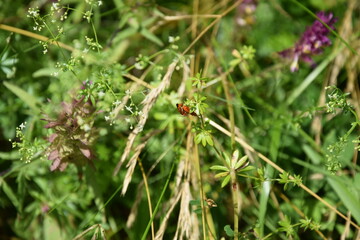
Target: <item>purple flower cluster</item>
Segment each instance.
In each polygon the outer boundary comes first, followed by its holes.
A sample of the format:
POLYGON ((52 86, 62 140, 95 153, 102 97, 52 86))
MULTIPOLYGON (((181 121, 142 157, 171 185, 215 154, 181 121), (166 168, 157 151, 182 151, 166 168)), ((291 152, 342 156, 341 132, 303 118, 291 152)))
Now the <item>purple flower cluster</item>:
MULTIPOLYGON (((299 66, 298 64, 299 60, 309 63, 311 66, 315 66, 315 63, 312 58, 313 55, 317 55, 323 52, 323 48, 327 46, 331 45, 331 41, 327 36, 330 30, 323 25, 319 20, 316 20, 311 27, 307 28, 307 29, 303 34, 300 40, 296 43, 294 47, 285 50, 279 53, 283 58, 292 58, 292 63, 290 67, 291 72, 294 72, 298 70, 299 66)), ((317 17, 327 24, 331 29, 335 29, 334 25, 337 20, 332 13, 327 14, 323 12, 317 13, 317 17)))

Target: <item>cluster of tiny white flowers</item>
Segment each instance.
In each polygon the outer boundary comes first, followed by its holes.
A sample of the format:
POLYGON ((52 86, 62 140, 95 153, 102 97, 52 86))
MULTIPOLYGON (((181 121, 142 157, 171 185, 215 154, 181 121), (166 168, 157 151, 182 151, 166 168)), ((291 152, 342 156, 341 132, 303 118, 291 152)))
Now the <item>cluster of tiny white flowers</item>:
POLYGON ((109 115, 107 115, 104 117, 106 122, 110 122, 109 123, 111 127, 115 122, 115 114, 112 110, 111 112, 110 110, 109 115))
POLYGON ((99 6, 103 5, 103 1, 99 0, 98 1, 92 0, 85 0, 86 3, 93 6, 99 6))
POLYGON ((125 109, 131 113, 132 114, 133 114, 132 107, 130 106, 125 106, 125 109))
POLYGON ((43 47, 43 54, 46 54, 48 51, 48 42, 40 41, 39 42, 43 47))
POLYGON ((139 70, 142 70, 148 66, 149 62, 149 58, 146 56, 141 55, 143 54, 139 54, 139 55, 136 59, 136 63, 134 65, 135 68, 139 70))
POLYGON ((179 46, 174 43, 180 40, 180 37, 179 36, 173 37, 174 36, 169 36, 168 40, 171 45, 170 47, 175 50, 178 50, 179 46))
POLYGON ((19 124, 19 127, 16 127, 16 132, 15 136, 18 140, 19 141, 14 141, 13 143, 11 139, 8 140, 12 143, 12 147, 14 148, 18 147, 20 155, 21 155, 20 160, 25 160, 25 163, 29 163, 35 153, 35 151, 34 149, 29 142, 26 141, 24 135, 22 131, 25 129, 27 122, 26 122, 19 124))
MULTIPOLYGON (((115 116, 116 118, 114 110, 111 110, 109 113, 109 115, 107 115, 104 117, 106 122, 109 122, 111 127, 115 122, 115 116)), ((122 103, 119 99, 116 99, 112 104, 114 108, 114 109, 122 103)))
MULTIPOLYGON (((93 38, 88 38, 90 37, 85 36, 86 44, 91 48, 89 49, 95 50, 97 48, 102 48, 100 44, 99 46, 99 44, 95 42, 93 38)), ((85 48, 83 52, 87 52, 90 50, 86 48, 85 48)))
POLYGON ((65 21, 66 20, 68 16, 68 12, 66 10, 60 17, 60 21, 65 21))
MULTIPOLYGON (((328 114, 329 113, 335 113, 336 109, 336 108, 340 108, 345 109, 351 106, 347 103, 346 99, 346 95, 349 95, 349 93, 344 94, 340 94, 340 92, 336 90, 335 90, 331 92, 331 93, 327 95, 329 99, 329 100, 326 104, 328 114)), ((327 87, 324 89, 330 89, 333 87, 331 86, 327 87)))
POLYGON ((31 18, 35 18, 35 19, 39 17, 40 16, 39 11, 40 11, 38 7, 34 8, 29 8, 28 11, 27 17, 31 18))
POLYGON ((54 11, 52 12, 60 10, 60 7, 58 2, 56 3, 52 3, 51 11, 54 11))
POLYGON ((86 11, 83 15, 83 18, 87 20, 89 23, 91 19, 91 16, 94 14, 90 11, 86 11))
POLYGON ((101 99, 106 95, 103 91, 99 91, 97 94, 100 99, 101 99))
POLYGON ((113 105, 117 106, 121 104, 122 102, 121 101, 117 99, 117 100, 113 102, 113 105))

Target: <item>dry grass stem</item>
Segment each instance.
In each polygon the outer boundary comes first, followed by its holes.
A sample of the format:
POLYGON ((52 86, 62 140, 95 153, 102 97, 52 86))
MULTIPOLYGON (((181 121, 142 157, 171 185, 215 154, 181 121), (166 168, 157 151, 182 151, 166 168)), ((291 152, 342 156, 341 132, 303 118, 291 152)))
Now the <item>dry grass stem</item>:
POLYGON ((72 47, 61 42, 55 41, 54 41, 51 39, 35 33, 21 29, 14 27, 2 24, 0 24, 0 29, 2 29, 11 32, 17 33, 31 38, 39 40, 45 42, 49 42, 49 43, 57 46, 70 51, 73 52, 77 50, 72 47))
POLYGON ((141 85, 145 87, 151 89, 153 89, 156 88, 152 86, 146 82, 139 78, 137 78, 137 77, 130 74, 124 74, 123 76, 132 80, 140 85, 141 85))
MULTIPOLYGON (((177 62, 177 61, 170 64, 166 73, 160 85, 156 88, 152 89, 148 95, 145 98, 142 103, 144 106, 142 110, 143 114, 141 116, 139 121, 137 125, 134 129, 130 134, 124 151, 113 173, 114 177, 118 173, 121 167, 121 166, 129 155, 132 147, 134 143, 136 137, 139 133, 143 131, 144 126, 148 118, 149 114, 149 113, 157 98, 160 94, 162 92, 169 86, 171 79, 172 73, 174 72, 177 62)), ((136 161, 135 159, 135 163, 136 165, 136 161)), ((125 188, 125 183, 124 186, 125 188)))
POLYGON ((190 200, 192 200, 192 198, 190 190, 190 186, 188 181, 184 181, 182 185, 182 195, 181 199, 179 216, 178 221, 177 229, 174 238, 174 240, 181 240, 185 237, 187 239, 200 239, 200 236, 196 236, 196 238, 190 238, 192 234, 191 235, 191 230, 194 225, 195 225, 192 221, 191 213, 189 208, 190 204, 190 200))
POLYGON ((126 192, 129 184, 131 181, 132 177, 137 161, 138 158, 142 150, 145 146, 147 142, 147 141, 142 143, 137 146, 133 155, 126 166, 128 170, 127 171, 124 181, 122 191, 122 195, 125 195, 126 192))
MULTIPOLYGON (((164 233, 165 233, 168 221, 175 207, 179 201, 183 191, 181 190, 177 192, 169 201, 171 203, 169 208, 156 234, 155 239, 156 240, 162 240, 163 238, 164 233)), ((177 189, 182 189, 180 188, 174 188, 177 189)))

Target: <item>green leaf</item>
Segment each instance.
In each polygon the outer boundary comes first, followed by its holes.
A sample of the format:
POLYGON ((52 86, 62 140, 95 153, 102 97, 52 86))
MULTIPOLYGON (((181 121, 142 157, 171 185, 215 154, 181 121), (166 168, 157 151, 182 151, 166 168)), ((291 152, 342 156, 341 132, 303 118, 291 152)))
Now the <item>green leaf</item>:
POLYGON ((160 46, 163 46, 164 45, 160 39, 155 35, 151 32, 145 28, 141 28, 143 29, 140 31, 141 36, 142 35, 146 38, 160 46))
POLYGON ((205 148, 206 144, 206 137, 203 137, 202 140, 202 144, 205 148))
POLYGON ((26 104, 34 111, 34 114, 36 114, 40 112, 40 110, 37 105, 38 102, 36 98, 25 91, 17 86, 13 84, 6 81, 3 82, 3 83, 7 88, 21 99, 26 104))
POLYGON ((240 154, 238 149, 234 151, 232 155, 231 164, 231 168, 237 169, 235 167, 235 166, 237 163, 238 157, 239 159, 239 154, 240 154))
POLYGON ((225 187, 229 182, 230 180, 230 175, 227 175, 224 179, 221 185, 221 188, 225 187))
POLYGON ((229 168, 231 167, 231 162, 229 156, 224 152, 223 154, 226 162, 229 168))
POLYGON ((53 74, 53 73, 57 71, 57 69, 55 68, 43 68, 41 69, 40 69, 36 71, 32 74, 32 77, 36 78, 39 77, 54 77, 53 74))
POLYGON ((200 205, 200 200, 190 200, 189 204, 190 202, 190 205, 200 206, 201 204, 200 205))
POLYGON ((0 183, 2 186, 2 188, 7 197, 8 197, 14 206, 18 209, 20 205, 20 204, 17 197, 16 196, 12 190, 5 181, 1 178, 0 179, 0 183))
POLYGON ((202 215, 202 209, 200 208, 198 208, 194 210, 195 213, 200 215, 201 213, 202 215))
POLYGON ((311 159, 312 163, 314 163, 316 165, 320 164, 320 163, 322 160, 322 158, 320 154, 313 149, 313 148, 308 145, 303 145, 302 148, 307 156, 311 159))
POLYGON ((210 169, 213 170, 225 171, 229 171, 230 170, 226 167, 221 165, 213 165, 215 166, 211 166, 210 169))
POLYGON ((353 192, 348 189, 348 186, 352 186, 351 182, 348 183, 350 184, 343 184, 340 180, 339 182, 339 177, 328 177, 327 179, 333 189, 334 189, 338 196, 346 207, 351 213, 354 218, 356 219, 357 223, 360 223, 360 212, 359 201, 357 197, 355 196, 353 192))
POLYGON ((235 166, 234 169, 237 169, 244 165, 248 158, 248 156, 246 155, 240 159, 241 160, 237 161, 235 166))
POLYGON ((226 225, 224 228, 224 230, 227 236, 230 237, 234 237, 234 232, 231 228, 230 225, 226 225))
POLYGON ((254 166, 248 166, 244 168, 237 171, 239 173, 249 171, 256 169, 254 166))
POLYGON ((223 172, 216 174, 214 177, 217 179, 222 178, 230 174, 228 173, 230 172, 223 172))
POLYGON ((283 220, 279 221, 279 225, 283 227, 278 228, 280 229, 278 230, 282 231, 286 232, 286 236, 288 237, 293 235, 294 234, 294 230, 291 224, 291 222, 287 216, 285 214, 285 218, 283 220))
POLYGON ((214 145, 212 138, 209 134, 207 137, 206 135, 206 140, 209 145, 212 146, 214 145))

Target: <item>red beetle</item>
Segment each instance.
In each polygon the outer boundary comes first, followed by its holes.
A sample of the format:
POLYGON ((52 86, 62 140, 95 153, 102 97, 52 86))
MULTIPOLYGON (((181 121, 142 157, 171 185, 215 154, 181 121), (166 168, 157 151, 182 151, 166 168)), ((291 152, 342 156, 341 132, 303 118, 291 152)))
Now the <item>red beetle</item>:
POLYGON ((186 116, 189 114, 193 116, 197 116, 198 115, 194 112, 191 112, 190 114, 190 108, 187 106, 181 103, 177 104, 176 105, 178 110, 181 115, 186 116))

